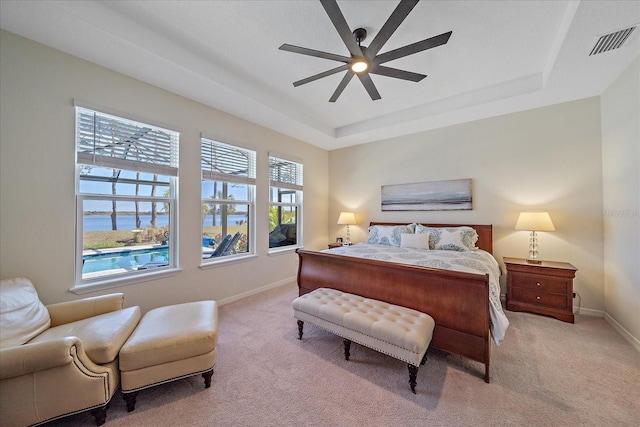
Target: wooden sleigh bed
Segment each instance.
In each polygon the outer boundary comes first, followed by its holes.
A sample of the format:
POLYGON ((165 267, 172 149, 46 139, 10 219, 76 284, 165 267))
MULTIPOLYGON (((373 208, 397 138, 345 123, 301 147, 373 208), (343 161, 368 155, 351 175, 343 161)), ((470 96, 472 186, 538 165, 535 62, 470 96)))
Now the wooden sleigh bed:
MULTIPOLYGON (((489 275, 468 273, 393 263, 376 260, 341 256, 329 253, 299 249, 298 287, 300 296, 319 288, 330 288, 414 309, 428 314, 434 318, 435 326, 431 346, 449 352, 483 363, 485 367, 484 380, 489 383, 490 341, 489 275)), ((477 247, 491 253, 493 249, 492 234, 492 225, 446 224, 422 224, 428 227, 449 227, 466 226, 474 228, 478 235, 477 247)), ((405 225, 407 224, 372 222, 371 225, 405 225)))

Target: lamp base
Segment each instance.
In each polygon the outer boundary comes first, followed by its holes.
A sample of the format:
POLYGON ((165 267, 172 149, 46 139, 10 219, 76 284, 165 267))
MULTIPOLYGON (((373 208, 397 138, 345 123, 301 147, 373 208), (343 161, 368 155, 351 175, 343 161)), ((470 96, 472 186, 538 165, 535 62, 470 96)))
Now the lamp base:
POLYGON ((538 250, 537 235, 536 231, 532 231, 530 234, 530 238, 529 253, 527 259, 526 258, 527 263, 534 264, 541 264, 541 262, 538 258, 538 254, 539 254, 538 250))

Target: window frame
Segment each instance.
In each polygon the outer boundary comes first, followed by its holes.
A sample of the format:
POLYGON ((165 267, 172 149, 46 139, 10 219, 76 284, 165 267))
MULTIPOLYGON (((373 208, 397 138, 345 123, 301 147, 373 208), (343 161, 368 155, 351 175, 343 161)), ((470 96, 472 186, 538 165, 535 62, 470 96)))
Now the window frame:
MULTIPOLYGON (((302 162, 298 160, 293 160, 285 156, 273 153, 269 153, 269 185, 268 204, 269 214, 270 216, 272 207, 283 207, 294 208, 296 211, 296 243, 287 245, 271 247, 268 240, 268 254, 274 254, 293 251, 303 246, 303 174, 304 166, 302 162), (279 191, 293 192, 295 195, 295 202, 272 201, 272 195, 275 188, 279 191), (289 167, 288 171, 289 175, 284 176, 273 174, 273 162, 278 162, 289 167)), ((271 234, 271 227, 269 223, 268 233, 271 234)), ((277 219, 280 221, 280 215, 277 219)), ((279 221, 279 225, 283 224, 279 221)))
MULTIPOLYGON (((200 153, 201 185, 201 205, 207 204, 226 205, 247 205, 247 252, 234 253, 212 258, 201 257, 200 268, 206 268, 256 257, 255 223, 257 151, 237 144, 231 144, 201 135, 200 153), (221 197, 202 197, 202 181, 216 182, 230 187, 235 184, 246 185, 247 193, 247 199, 233 199, 221 197), (223 171, 238 167, 246 167, 246 173, 227 173, 223 171), (228 155, 224 160, 214 159, 214 148, 220 151, 218 155, 228 155), (248 155, 246 162, 238 160, 237 153, 243 153, 248 155)), ((201 234, 204 235, 204 221, 202 221, 201 234)))
MULTIPOLYGON (((78 294, 92 292, 96 290, 156 279, 160 276, 174 275, 179 270, 178 235, 178 168, 179 132, 154 125, 119 116, 76 104, 75 109, 75 190, 76 209, 75 220, 76 224, 74 286, 69 290, 78 294), (171 237, 168 241, 168 265, 146 270, 134 270, 87 277, 83 277, 84 230, 84 201, 92 201, 156 203, 168 205, 168 213, 169 217, 167 225, 171 237), (137 173, 156 174, 168 178, 168 181, 161 181, 160 188, 165 187, 169 188, 169 197, 154 195, 107 194, 98 192, 81 191, 81 182, 98 181, 108 181, 108 177, 102 180, 100 175, 95 175, 93 179, 81 174, 85 166, 137 173), (161 142, 155 137, 142 135, 137 138, 123 130, 117 143, 135 146, 132 141, 140 145, 137 149, 141 152, 141 146, 152 147, 146 156, 138 154, 138 160, 127 158, 128 149, 124 150, 124 155, 117 153, 117 147, 112 150, 113 157, 101 154, 104 146, 100 145, 105 134, 96 131, 98 119, 113 124, 113 129, 125 128, 129 130, 138 128, 154 133, 161 133, 166 140, 161 142), (89 137, 91 126, 86 124, 87 115, 94 115, 93 140, 89 137)), ((136 184, 136 179, 124 178, 119 181, 116 177, 116 183, 136 184)), ((149 186, 149 182, 142 179, 138 181, 149 186)))

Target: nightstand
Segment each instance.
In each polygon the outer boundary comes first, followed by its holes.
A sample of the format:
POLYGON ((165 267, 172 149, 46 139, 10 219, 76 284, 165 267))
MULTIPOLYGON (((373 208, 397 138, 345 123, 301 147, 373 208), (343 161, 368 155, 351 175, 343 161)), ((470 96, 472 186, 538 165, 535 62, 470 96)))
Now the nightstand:
POLYGON ((329 243, 328 246, 329 249, 346 246, 350 246, 354 244, 353 242, 349 244, 346 244, 342 242, 332 242, 334 243, 329 243))
POLYGON ((515 311, 524 311, 551 316, 566 322, 574 323, 573 304, 573 279, 577 270, 572 264, 562 262, 544 261, 538 264, 527 263, 526 259, 503 257, 507 272, 507 288, 506 305, 508 310, 515 311))

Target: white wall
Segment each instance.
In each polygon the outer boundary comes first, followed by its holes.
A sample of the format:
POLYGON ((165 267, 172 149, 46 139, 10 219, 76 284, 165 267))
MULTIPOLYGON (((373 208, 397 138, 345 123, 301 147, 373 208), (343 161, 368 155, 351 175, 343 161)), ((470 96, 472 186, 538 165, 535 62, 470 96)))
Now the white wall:
POLYGON ((603 191, 605 286, 605 306, 608 318, 640 351, 640 58, 637 58, 627 69, 601 96, 602 112, 603 180, 603 191))
MULTIPOLYGON (((520 211, 532 209, 548 210, 557 231, 539 233, 540 259, 570 262, 579 269, 573 285, 582 298, 582 309, 592 310, 591 314, 602 315, 604 309, 603 264, 602 181, 602 162, 599 98, 582 100, 453 126, 330 152, 330 180, 329 227, 331 239, 344 234, 344 226, 335 225, 339 212, 346 209, 356 211, 359 224, 352 228, 352 241, 366 240, 368 223, 372 220, 417 222, 494 224, 494 255, 502 265, 502 257, 527 257, 529 232, 513 230, 520 211), (381 185, 447 180, 471 177, 473 184, 473 211, 381 212, 380 193, 381 185)), ((503 294, 505 280, 502 276, 503 294)))
POLYGON ((79 298, 67 290, 74 285, 75 204, 74 187, 74 99, 122 116, 163 126, 180 131, 179 223, 180 273, 168 278, 116 288, 99 294, 117 291, 124 292, 126 305, 140 305, 144 311, 156 306, 201 299, 223 300, 295 277, 297 256, 293 253, 271 256, 267 254, 268 236, 268 155, 270 151, 288 154, 303 161, 305 174, 304 213, 304 240, 307 247, 322 248, 327 243, 328 153, 318 148, 63 53, 3 31, 0 46, 0 199, 0 274, 2 278, 25 276, 32 280, 45 304, 79 298), (199 268, 201 244, 199 146, 201 133, 225 142, 246 145, 257 150, 257 258, 250 261, 204 270, 199 268))

